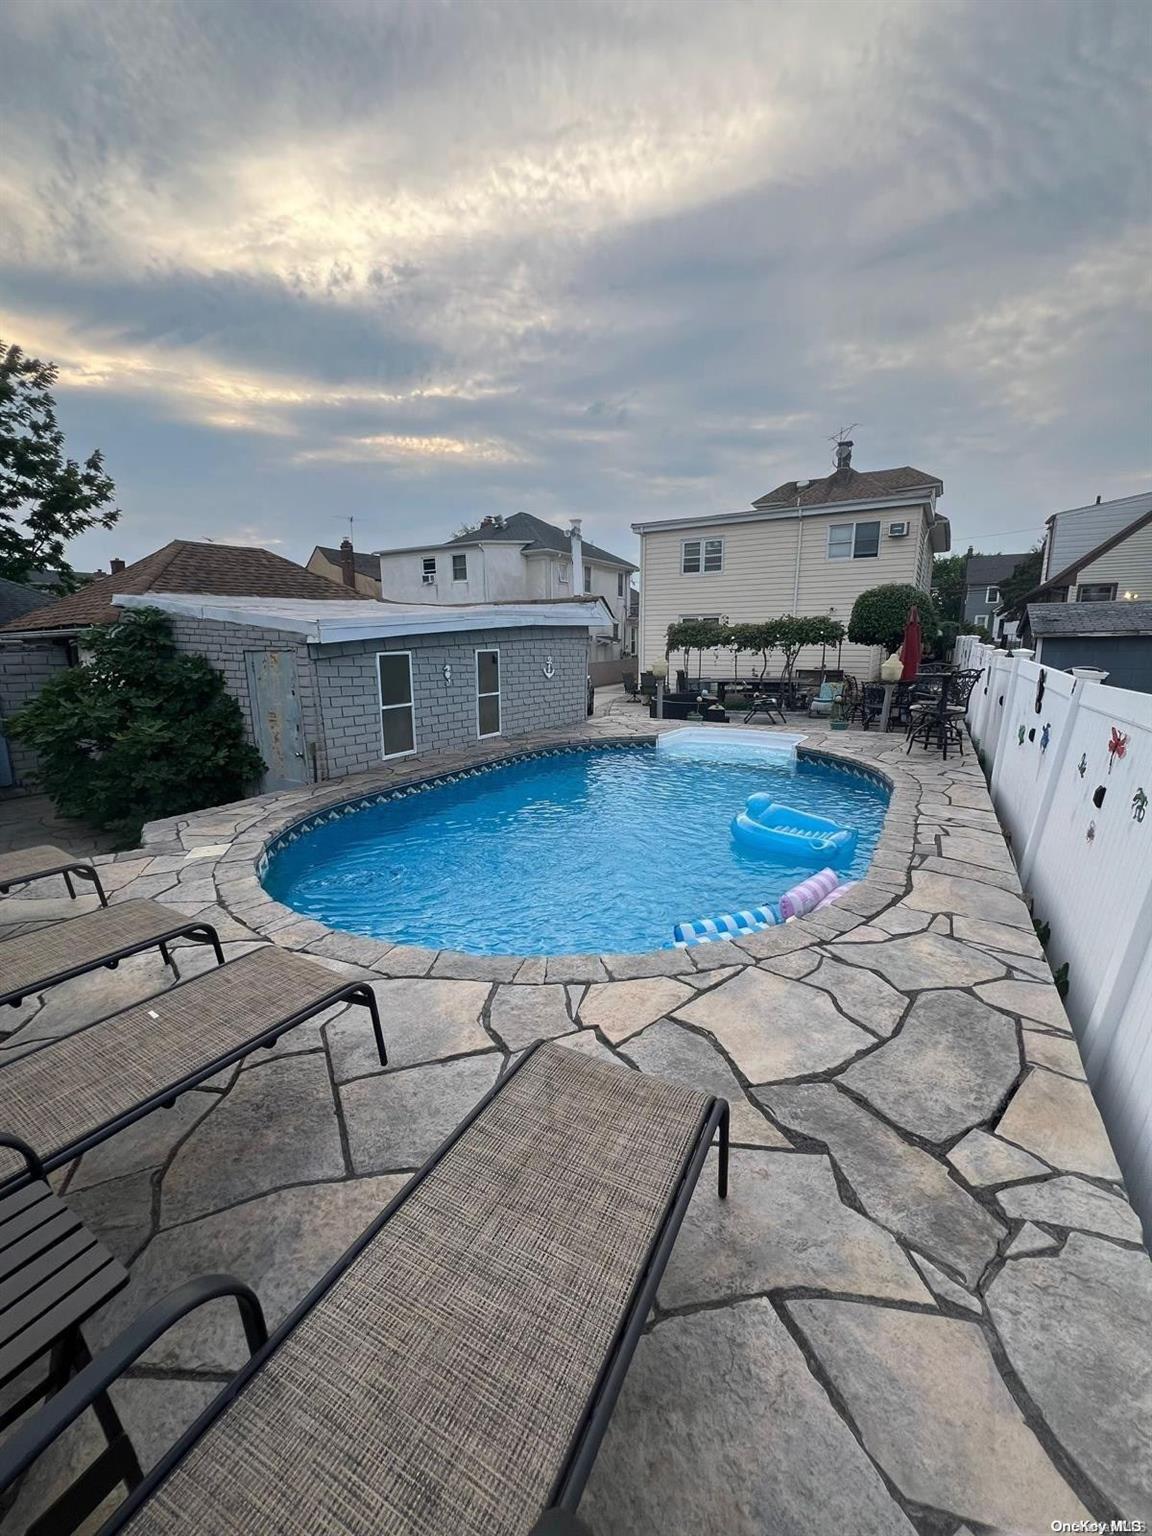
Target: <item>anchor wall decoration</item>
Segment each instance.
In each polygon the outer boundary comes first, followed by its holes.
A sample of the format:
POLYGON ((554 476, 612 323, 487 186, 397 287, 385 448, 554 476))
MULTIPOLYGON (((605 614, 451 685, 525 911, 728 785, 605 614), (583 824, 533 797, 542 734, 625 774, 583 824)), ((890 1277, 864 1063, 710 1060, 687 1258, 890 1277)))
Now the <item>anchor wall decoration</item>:
POLYGON ((550 680, 555 676, 555 668, 552 655, 548 655, 546 658, 542 668, 544 677, 550 680))

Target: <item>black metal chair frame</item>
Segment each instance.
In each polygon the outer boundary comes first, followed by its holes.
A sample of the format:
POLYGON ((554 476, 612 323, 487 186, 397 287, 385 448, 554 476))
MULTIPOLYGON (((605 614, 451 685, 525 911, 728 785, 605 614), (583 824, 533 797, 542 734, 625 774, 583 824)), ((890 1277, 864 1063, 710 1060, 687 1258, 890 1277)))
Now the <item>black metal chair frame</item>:
POLYGON ((780 696, 776 693, 769 693, 758 690, 753 692, 748 711, 744 717, 744 724, 749 724, 757 713, 766 714, 771 724, 774 714, 778 716, 781 724, 786 724, 787 720, 782 707, 780 696))
POLYGON ((0 992, 0 1005, 7 1003, 15 1007, 20 1005, 26 997, 70 979, 103 968, 116 969, 121 960, 155 947, 159 950, 164 962, 178 976, 167 946, 176 938, 186 938, 195 943, 212 945, 218 964, 224 964, 224 957, 217 931, 213 926, 198 919, 188 919, 159 934, 154 934, 146 939, 112 950, 95 960, 40 978, 28 987, 0 992))
MULTIPOLYGON (((341 1001, 356 1003, 369 1009, 380 1063, 387 1067, 387 1057, 377 1002, 370 985, 363 982, 346 982, 336 986, 315 1002, 286 1016, 240 1045, 218 1055, 91 1132, 41 1157, 42 1167, 51 1171, 79 1156, 161 1107, 171 1108, 179 1096, 259 1048, 270 1048, 290 1029, 341 1001)), ((141 1005, 137 1002, 84 1026, 68 1038, 75 1038, 121 1014, 141 1005)), ((185 987, 195 986, 199 978, 193 976, 162 995, 160 1001, 185 987)), ((58 1041, 44 1041, 40 1049, 49 1051, 58 1041)), ((0 1065, 0 1087, 3 1083, 3 1065, 0 1065)), ((5 1188, 10 1181, 2 1181, 0 1188, 5 1188)))
MULTIPOLYGON (((41 1399, 50 1400, 81 1370, 90 1365, 92 1358, 80 1329, 88 1317, 128 1284, 128 1271, 117 1264, 120 1278, 106 1281, 100 1289, 82 1300, 87 1287, 82 1285, 66 1297, 72 1308, 72 1320, 53 1337, 45 1332, 40 1318, 30 1325, 33 1335, 39 1325, 43 1337, 30 1344, 30 1353, 12 1361, 0 1380, 4 1386, 47 1353, 48 1373, 0 1413, 0 1431, 5 1430, 41 1399)), ((84 1486, 101 1487, 93 1508, 121 1481, 130 1490, 143 1476, 136 1454, 106 1391, 100 1391, 90 1401, 108 1445, 83 1477, 84 1486)), ((43 1185, 48 1194, 46 1168, 36 1152, 22 1138, 0 1132, 0 1145, 17 1152, 25 1159, 28 1191, 34 1195, 36 1185, 43 1185)), ((29 1529, 29 1536, 51 1536, 53 1528, 47 1511, 29 1529)), ((43 1262, 39 1253, 13 1273, 22 1276, 43 1262)), ((24 1227, 42 1207, 42 1201, 35 1199, 33 1209, 24 1208, 24 1227)), ((14 1245, 18 1248, 35 1238, 34 1229, 29 1228, 14 1245)), ((56 1198, 50 1198, 53 1209, 59 1209, 56 1198)), ((38 1291, 36 1305, 44 1305, 38 1291)), ((29 1329, 25 1329, 21 1337, 29 1339, 29 1329)))
MULTIPOLYGON (((718 1136, 718 1196, 727 1198, 729 1166, 729 1104, 713 1096, 703 1109, 692 1146, 636 1281, 579 1424, 552 1485, 546 1506, 529 1536, 590 1536, 576 1511, 714 1137, 718 1136)), ((356 1241, 262 1344, 248 1343, 253 1354, 211 1404, 144 1477, 101 1530, 103 1536, 118 1533, 269 1358, 335 1284, 543 1043, 537 1041, 512 1065, 356 1241)), ((219 1275, 181 1288, 151 1308, 77 1376, 25 1426, 0 1447, 0 1495, 104 1391, 170 1326, 200 1301, 187 1301, 187 1293, 197 1285, 219 1286, 201 1299, 244 1292, 255 1302, 255 1297, 239 1282, 219 1275)))
MULTIPOLYGON (((906 755, 910 752, 913 742, 922 735, 925 751, 930 747, 932 734, 946 761, 949 742, 954 743, 963 757, 963 739, 962 712, 950 706, 955 674, 946 674, 936 699, 927 701, 918 709, 910 709, 906 733, 906 755)), ((965 694, 966 700, 971 691, 970 686, 965 694)))
POLYGON ((108 901, 96 869, 92 864, 85 861, 70 861, 67 863, 45 868, 9 881, 0 885, 0 896, 6 895, 14 889, 57 874, 63 876, 69 895, 72 899, 76 899, 76 891, 71 878, 74 875, 92 882, 99 897, 101 906, 108 907, 108 901))

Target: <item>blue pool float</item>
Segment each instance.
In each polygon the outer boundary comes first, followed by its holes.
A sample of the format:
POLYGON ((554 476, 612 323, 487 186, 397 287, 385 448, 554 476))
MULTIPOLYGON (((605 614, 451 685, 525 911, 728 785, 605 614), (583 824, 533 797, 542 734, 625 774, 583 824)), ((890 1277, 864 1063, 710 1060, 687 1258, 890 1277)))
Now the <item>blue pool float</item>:
POLYGON ((858 830, 774 802, 770 794, 761 792, 749 797, 744 811, 738 814, 731 823, 732 834, 738 843, 749 850, 800 860, 824 863, 843 862, 851 858, 857 844, 858 830))

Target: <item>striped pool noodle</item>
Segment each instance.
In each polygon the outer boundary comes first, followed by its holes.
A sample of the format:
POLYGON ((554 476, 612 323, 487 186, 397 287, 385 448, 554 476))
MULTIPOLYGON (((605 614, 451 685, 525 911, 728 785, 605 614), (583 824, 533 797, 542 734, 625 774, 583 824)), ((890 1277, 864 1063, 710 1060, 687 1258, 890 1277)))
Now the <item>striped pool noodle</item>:
POLYGON ((756 931, 776 925, 781 919, 776 907, 769 905, 731 914, 721 914, 713 918, 706 918, 675 924, 673 930, 674 944, 679 947, 728 939, 742 932, 756 931))
POLYGON ((860 882, 852 881, 840 885, 821 900, 813 910, 819 910, 836 902, 840 897, 860 882))
POLYGON ((833 870, 825 868, 789 890, 781 897, 779 906, 782 919, 787 920, 813 910, 834 891, 839 883, 839 878, 833 870))

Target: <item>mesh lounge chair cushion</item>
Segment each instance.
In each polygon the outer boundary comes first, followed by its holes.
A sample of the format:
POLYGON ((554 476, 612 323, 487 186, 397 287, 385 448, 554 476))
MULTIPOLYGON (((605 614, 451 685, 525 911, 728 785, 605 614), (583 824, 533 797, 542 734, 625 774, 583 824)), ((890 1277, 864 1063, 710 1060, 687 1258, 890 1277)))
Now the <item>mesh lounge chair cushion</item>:
POLYGON ((177 929, 194 925, 194 919, 150 899, 135 899, 67 919, 0 943, 0 995, 21 992, 28 996, 60 974, 97 965, 103 959, 133 945, 143 945, 177 929))
POLYGON ((537 1051, 211 1426, 126 1527, 135 1536, 219 1536, 222 1531, 311 1536, 524 1536, 544 1505, 709 1104, 703 1095, 551 1045, 537 1051))
POLYGON ((0 856, 0 888, 12 883, 33 879, 46 872, 91 862, 52 845, 39 845, 0 856))
MULTIPOLYGON (((342 979, 326 967, 270 944, 0 1067, 0 1102, 4 1129, 24 1138, 46 1159, 192 1073, 208 1065, 339 987, 342 979)), ((16 1171, 16 1155, 0 1150, 0 1177, 16 1171)))

